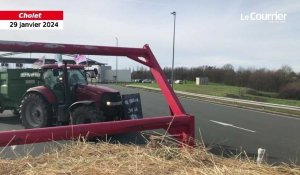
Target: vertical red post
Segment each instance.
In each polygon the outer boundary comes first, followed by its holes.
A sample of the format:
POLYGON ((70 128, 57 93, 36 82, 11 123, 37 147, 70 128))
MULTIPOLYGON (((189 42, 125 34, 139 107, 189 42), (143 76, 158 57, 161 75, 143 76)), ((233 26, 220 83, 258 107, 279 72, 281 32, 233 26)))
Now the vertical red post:
POLYGON ((174 117, 181 117, 185 115, 184 117, 187 117, 189 121, 189 125, 182 125, 178 127, 172 127, 172 122, 170 123, 168 128, 164 128, 168 131, 167 132, 174 136, 179 141, 189 145, 194 145, 195 132, 194 121, 194 116, 187 115, 184 110, 184 109, 175 93, 168 82, 166 77, 163 72, 154 55, 148 45, 143 46, 147 51, 148 53, 148 57, 146 58, 151 64, 150 63, 150 68, 151 72, 162 92, 169 106, 171 111, 171 115, 174 117))
POLYGON ((184 108, 182 106, 178 98, 175 94, 173 90, 167 80, 160 66, 155 58, 155 57, 148 45, 145 45, 144 47, 147 51, 148 53, 148 57, 145 59, 148 59, 150 61, 151 65, 150 70, 157 83, 161 90, 174 116, 178 115, 182 115, 185 114, 184 108))

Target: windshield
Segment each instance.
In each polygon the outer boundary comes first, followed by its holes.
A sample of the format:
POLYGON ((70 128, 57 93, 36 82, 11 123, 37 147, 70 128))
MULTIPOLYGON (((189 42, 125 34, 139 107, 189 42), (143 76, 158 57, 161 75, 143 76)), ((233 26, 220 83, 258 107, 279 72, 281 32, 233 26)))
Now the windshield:
MULTIPOLYGON (((59 74, 58 76, 54 76, 53 74, 53 70, 51 69, 47 69, 43 74, 43 78, 46 86, 50 87, 52 89, 58 84, 62 84, 63 82, 63 71, 60 69, 58 70, 59 74)), ((83 72, 77 69, 69 69, 68 71, 68 75, 69 85, 71 86, 75 86, 73 85, 79 84, 86 85, 87 83, 86 79, 83 72)))
POLYGON ((86 79, 83 72, 77 69, 69 69, 68 71, 69 85, 72 86, 77 84, 81 84, 86 85, 87 83, 86 79))

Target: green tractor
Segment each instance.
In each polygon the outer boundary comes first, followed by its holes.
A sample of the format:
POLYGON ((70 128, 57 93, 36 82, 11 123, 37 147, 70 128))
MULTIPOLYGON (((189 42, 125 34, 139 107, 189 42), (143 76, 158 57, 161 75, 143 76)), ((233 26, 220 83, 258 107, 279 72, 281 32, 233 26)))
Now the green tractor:
POLYGON ((79 124, 127 119, 122 103, 122 97, 118 91, 107 87, 88 84, 84 66, 80 65, 70 64, 66 63, 62 65, 52 64, 43 65, 41 69, 7 69, 0 72, 1 89, 0 94, 0 112, 7 109, 16 111, 15 113, 19 112, 22 121, 22 125, 26 128, 38 128, 52 126, 74 124, 79 124))

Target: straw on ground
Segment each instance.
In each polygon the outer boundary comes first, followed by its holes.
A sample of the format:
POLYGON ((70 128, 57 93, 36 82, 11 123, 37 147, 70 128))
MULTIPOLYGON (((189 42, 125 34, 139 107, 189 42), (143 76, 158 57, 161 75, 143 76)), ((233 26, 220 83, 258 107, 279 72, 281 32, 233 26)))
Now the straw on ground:
POLYGON ((14 160, 0 160, 0 174, 78 174, 82 175, 87 174, 154 174, 204 174, 208 175, 225 174, 251 174, 255 175, 262 174, 300 174, 300 167, 288 165, 272 166, 266 164, 258 165, 253 161, 242 159, 240 155, 229 159, 213 155, 205 150, 203 147, 192 148, 179 148, 174 146, 166 145, 156 142, 151 142, 147 145, 142 146, 114 144, 102 142, 97 144, 86 143, 82 142, 75 142, 72 144, 66 145, 60 150, 53 150, 53 152, 44 154, 37 157, 32 157, 28 156, 14 160))

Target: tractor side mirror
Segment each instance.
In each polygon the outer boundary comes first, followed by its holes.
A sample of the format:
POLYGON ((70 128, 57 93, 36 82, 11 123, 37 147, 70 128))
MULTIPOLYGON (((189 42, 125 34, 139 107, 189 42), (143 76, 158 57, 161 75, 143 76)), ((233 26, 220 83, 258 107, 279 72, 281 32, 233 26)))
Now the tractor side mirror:
POLYGON ((53 76, 57 77, 58 75, 59 77, 59 73, 58 69, 53 69, 53 76))
POLYGON ((95 67, 94 69, 94 72, 96 76, 98 75, 98 71, 95 67))

